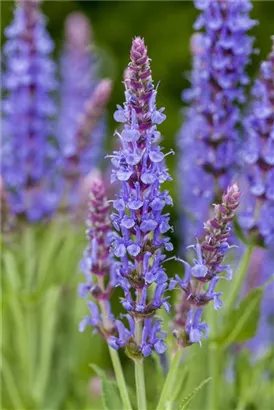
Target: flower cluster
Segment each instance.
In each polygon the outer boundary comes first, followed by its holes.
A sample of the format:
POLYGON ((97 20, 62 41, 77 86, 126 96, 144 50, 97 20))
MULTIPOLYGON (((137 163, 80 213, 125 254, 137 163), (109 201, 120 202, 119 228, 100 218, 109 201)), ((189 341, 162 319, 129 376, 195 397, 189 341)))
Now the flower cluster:
POLYGON ((249 194, 246 195, 243 205, 243 211, 240 215, 239 222, 244 229, 250 230, 253 235, 267 246, 274 246, 274 37, 273 39, 273 48, 266 61, 261 64, 260 75, 253 86, 252 93, 254 99, 251 107, 251 111, 245 122, 246 135, 247 135, 243 150, 243 156, 245 167, 245 172, 249 185, 249 194))
POLYGON ((36 221, 52 213, 57 204, 58 196, 51 185, 54 172, 57 153, 56 147, 53 141, 52 119, 56 112, 56 108, 51 95, 57 86, 55 78, 55 65, 52 60, 51 55, 53 48, 53 44, 45 28, 45 19, 39 9, 39 1, 21 0, 15 10, 14 22, 5 30, 7 41, 4 47, 5 67, 3 78, 3 88, 5 97, 3 104, 4 119, 3 124, 3 147, 2 170, 5 186, 8 192, 8 199, 12 212, 17 215, 23 215, 31 221, 36 221))
POLYGON ((104 184, 101 176, 97 173, 91 182, 89 204, 89 212, 87 220, 87 237, 89 242, 80 265, 81 272, 86 276, 86 283, 79 285, 79 295, 85 299, 87 295, 91 295, 94 301, 88 301, 88 306, 92 316, 86 316, 80 324, 79 328, 82 332, 89 323, 102 335, 108 340, 115 328, 115 322, 112 314, 109 300, 117 281, 116 277, 117 263, 111 259, 109 252, 111 237, 111 222, 109 218, 109 204, 106 197, 104 184))
POLYGON ((176 328, 174 332, 175 336, 182 345, 186 345, 198 342, 200 343, 204 333, 207 333, 208 326, 200 320, 203 312, 203 307, 213 300, 216 311, 221 308, 223 304, 220 298, 222 292, 215 292, 216 285, 221 278, 219 275, 223 272, 227 273, 226 277, 228 280, 232 278, 232 271, 230 265, 224 265, 223 262, 226 254, 230 247, 227 241, 230 234, 230 229, 229 225, 235 216, 235 212, 239 205, 239 200, 240 194, 237 184, 228 187, 227 191, 223 194, 221 204, 214 206, 214 217, 206 222, 204 226, 205 236, 203 240, 192 247, 194 248, 196 255, 192 266, 184 260, 185 269, 184 280, 177 275, 170 283, 171 290, 178 285, 183 291, 183 297, 181 302, 177 308, 175 323, 176 328))
POLYGON ((164 160, 165 156, 157 142, 161 136, 156 126, 164 121, 163 109, 157 110, 155 101, 156 95, 151 76, 151 71, 146 47, 143 40, 138 37, 133 40, 130 54, 131 60, 125 82, 125 94, 126 100, 123 109, 120 105, 114 115, 115 120, 124 124, 123 130, 119 136, 122 149, 114 152, 112 159, 114 169, 111 176, 112 182, 119 181, 120 189, 113 203, 114 211, 111 217, 114 227, 117 232, 112 244, 113 254, 120 260, 120 267, 118 273, 118 282, 124 293, 122 305, 134 320, 135 326, 131 325, 130 330, 122 328, 117 346, 126 346, 136 354, 149 355, 154 349, 159 352, 163 352, 165 348, 160 322, 153 317, 162 305, 168 312, 169 306, 165 293, 167 286, 167 276, 163 267, 165 257, 163 250, 169 251, 173 249, 170 239, 163 235, 170 230, 169 219, 169 214, 163 212, 165 205, 172 205, 172 200, 167 191, 160 191, 161 184, 170 179, 164 160), (132 341, 128 343, 130 337, 132 341))
POLYGON ((92 42, 92 33, 89 21, 82 13, 73 13, 67 17, 65 29, 66 41, 61 63, 61 108, 59 122, 59 132, 60 146, 62 153, 62 171, 65 181, 64 193, 69 197, 65 198, 69 206, 75 206, 78 202, 78 192, 80 179, 88 174, 91 169, 98 166, 102 152, 105 131, 104 110, 110 96, 111 88, 110 82, 104 79, 101 84, 97 78, 97 65, 94 50, 91 46, 92 42))
POLYGON ((253 39, 246 34, 256 23, 248 17, 252 6, 249 0, 223 1, 209 0, 204 1, 198 0, 194 3, 201 12, 194 26, 196 30, 204 30, 194 37, 192 47, 194 57, 191 89, 183 94, 184 101, 191 103, 191 107, 187 112, 187 121, 179 136, 180 142, 184 157, 182 185, 186 181, 192 181, 181 188, 184 200, 186 213, 192 214, 194 209, 194 218, 198 232, 206 209, 209 209, 209 203, 220 198, 222 192, 231 181, 236 170, 238 161, 236 153, 240 142, 239 133, 239 125, 241 121, 240 107, 245 101, 244 90, 249 81, 245 72, 252 50, 253 39))

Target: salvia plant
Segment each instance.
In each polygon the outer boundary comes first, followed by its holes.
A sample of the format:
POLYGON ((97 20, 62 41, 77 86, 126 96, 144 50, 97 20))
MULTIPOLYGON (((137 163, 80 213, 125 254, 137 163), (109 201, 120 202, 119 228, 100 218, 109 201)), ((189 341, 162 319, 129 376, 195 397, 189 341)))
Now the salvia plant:
POLYGON ((18 3, 12 24, 5 31, 7 41, 4 47, 5 61, 5 71, 3 77, 3 90, 5 94, 3 104, 4 119, 3 124, 3 152, 2 171, 5 187, 8 193, 10 205, 14 214, 23 216, 32 221, 36 221, 53 212, 57 202, 56 193, 52 185, 52 171, 57 160, 56 155, 56 145, 52 139, 53 135, 53 118, 56 113, 56 105, 51 93, 57 89, 57 83, 55 74, 56 66, 52 59, 53 43, 45 28, 45 18, 40 11, 38 1, 22 1, 18 3))
POLYGON ((17 0, 13 21, 5 30, 6 41, 3 50, 3 158, 1 168, 0 190, 3 248, 3 326, 6 333, 2 345, 4 356, 2 369, 5 409, 23 409, 101 408, 97 396, 101 398, 104 410, 185 410, 194 402, 192 409, 223 410, 270 409, 273 365, 274 185, 274 49, 262 63, 253 81, 247 73, 247 68, 255 51, 249 31, 258 23, 249 16, 253 6, 249 0, 194 0, 198 14, 191 39, 192 69, 189 76, 190 88, 183 92, 184 118, 178 137, 178 197, 174 195, 172 176, 167 166, 174 151, 164 149, 166 136, 161 134, 161 125, 169 116, 157 103, 159 85, 153 81, 151 64, 145 40, 138 36, 132 39, 128 67, 123 71, 124 103, 117 106, 113 115, 117 128, 111 141, 112 153, 104 154, 104 141, 106 137, 106 108, 113 88, 112 79, 101 77, 92 28, 88 19, 82 13, 72 13, 65 19, 65 39, 58 65, 53 58, 54 44, 46 30, 46 22, 39 0, 17 0), (83 380, 79 380, 79 370, 87 367, 91 358, 101 365, 106 350, 109 354, 114 375, 104 371, 94 363, 89 364, 96 375, 88 383, 95 403, 83 400, 83 380), (174 207, 178 212, 180 225, 172 227, 174 207), (174 241, 174 232, 181 233, 179 252, 174 241), (80 260, 81 284, 73 271, 80 260), (86 224, 86 245, 81 257, 84 238, 82 232, 86 224))
POLYGON ((181 148, 183 157, 179 167, 185 178, 189 179, 190 183, 185 185, 182 181, 181 193, 185 211, 194 222, 190 224, 186 220, 186 226, 190 225, 194 233, 200 233, 202 228, 202 220, 206 218, 210 203, 219 198, 222 191, 232 180, 237 172, 239 159, 237 154, 241 137, 239 130, 242 118, 240 110, 246 100, 246 86, 250 82, 245 68, 249 62, 252 51, 253 38, 248 35, 248 31, 257 23, 248 16, 252 6, 250 0, 238 1, 204 1, 196 0, 195 5, 200 14, 194 25, 196 32, 191 41, 191 49, 193 57, 193 66, 191 76, 191 88, 183 93, 183 99, 192 105, 186 110, 186 121, 179 135, 179 144, 181 148))
MULTIPOLYGON (((272 50, 268 57, 268 59, 261 64, 259 77, 255 82, 251 92, 253 99, 251 104, 250 111, 245 120, 246 134, 245 142, 243 150, 243 160, 245 164, 244 174, 247 180, 249 188, 249 194, 246 195, 245 208, 240 215, 239 221, 244 230, 248 230, 258 243, 263 243, 272 247, 274 246, 274 45, 272 45, 272 50)), ((274 37, 271 42, 274 44, 274 37)))
POLYGON ((58 132, 60 141, 60 148, 62 152, 62 169, 65 204, 74 208, 79 202, 79 181, 90 172, 91 168, 96 168, 100 163, 103 149, 105 130, 104 108, 110 98, 111 90, 111 81, 107 79, 100 81, 97 74, 98 59, 96 58, 92 36, 92 29, 88 19, 80 13, 73 13, 67 17, 65 25, 65 45, 61 61, 61 103, 58 132))

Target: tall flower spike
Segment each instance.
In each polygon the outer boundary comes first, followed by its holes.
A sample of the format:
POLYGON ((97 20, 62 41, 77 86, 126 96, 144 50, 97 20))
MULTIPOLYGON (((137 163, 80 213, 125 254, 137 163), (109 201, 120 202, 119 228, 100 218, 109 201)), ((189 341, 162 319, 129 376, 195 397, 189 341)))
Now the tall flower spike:
POLYGON ((80 284, 79 289, 79 295, 84 298, 91 296, 93 300, 89 300, 88 304, 91 314, 85 317, 79 326, 79 330, 83 331, 88 324, 92 325, 108 342, 113 332, 117 331, 114 319, 111 312, 110 301, 110 297, 116 284, 116 275, 117 263, 110 258, 109 251, 112 233, 111 228, 111 222, 109 218, 109 205, 105 193, 105 189, 103 180, 98 172, 94 177, 91 183, 90 191, 89 212, 87 220, 87 233, 88 245, 80 265, 81 272, 86 276, 86 283, 80 284))
POLYGON ((105 126, 104 116, 106 105, 110 96, 111 88, 109 80, 99 81, 97 77, 97 66, 94 48, 92 44, 93 37, 89 20, 82 13, 71 13, 66 21, 65 30, 65 46, 61 62, 61 109, 59 125, 60 146, 62 151, 63 159, 62 167, 65 180, 65 194, 69 196, 67 205, 74 207, 78 202, 78 191, 81 178, 86 176, 91 170, 99 165, 104 140, 105 126))
POLYGON ((69 204, 78 206, 81 201, 80 192, 82 183, 88 174, 88 164, 91 169, 95 169, 97 152, 95 148, 92 152, 88 152, 90 148, 90 139, 97 131, 98 125, 105 111, 105 107, 109 100, 112 89, 112 82, 108 79, 104 79, 99 82, 91 96, 86 102, 84 106, 83 112, 78 118, 78 125, 75 134, 75 153, 72 155, 67 157, 64 163, 64 167, 63 171, 66 181, 66 185, 67 189, 64 191, 69 193, 69 204), (83 168, 83 160, 86 164, 86 169, 83 168), (89 155, 89 161, 86 161, 86 155, 89 155))
POLYGON ((123 123, 124 127, 119 137, 121 141, 121 149, 114 152, 112 159, 114 169, 112 173, 112 182, 117 181, 120 185, 120 189, 113 204, 114 210, 111 218, 117 234, 112 244, 113 252, 120 262, 120 267, 118 271, 118 284, 124 291, 123 306, 134 320, 135 326, 131 326, 131 340, 125 335, 124 341, 113 347, 127 346, 128 352, 134 354, 149 355, 153 349, 160 353, 164 351, 165 345, 163 340, 165 336, 161 330, 160 323, 153 318, 158 309, 162 306, 169 311, 169 305, 164 294, 167 287, 167 276, 163 267, 165 259, 164 250, 170 251, 173 249, 168 237, 163 235, 170 230, 169 221, 169 214, 163 212, 165 205, 172 205, 172 200, 167 191, 161 191, 161 184, 170 179, 164 160, 164 155, 161 148, 157 143, 161 134, 157 130, 157 125, 164 121, 163 109, 157 110, 155 102, 157 92, 154 88, 151 76, 151 72, 147 50, 143 39, 137 37, 133 40, 130 54, 131 60, 128 69, 128 74, 125 80, 125 94, 126 100, 123 109, 120 105, 114 115, 116 121, 123 123))
POLYGON ((202 56, 206 51, 204 40, 204 36, 200 33, 195 33, 191 39, 191 51, 193 58, 191 77, 191 82, 192 88, 184 91, 182 95, 185 102, 192 104, 183 111, 184 121, 178 135, 178 147, 182 158, 179 162, 178 167, 178 176, 181 202, 183 209, 181 223, 182 238, 187 241, 195 235, 202 236, 203 228, 201 221, 207 218, 210 205, 213 200, 213 188, 214 183, 212 175, 205 173, 203 169, 196 164, 197 158, 196 146, 197 144, 196 140, 200 130, 200 125, 198 121, 197 104, 195 100, 199 94, 199 87, 198 89, 199 80, 204 69, 204 65, 202 56))
POLYGON ((246 196, 243 206, 243 210, 240 214, 239 221, 242 227, 250 232, 250 233, 258 242, 263 244, 268 247, 274 247, 274 36, 273 39, 272 51, 269 55, 267 60, 261 64, 260 77, 256 80, 252 90, 253 100, 250 112, 245 122, 246 135, 247 137, 243 149, 243 157, 245 165, 245 175, 249 184, 249 192, 246 196))
POLYGON ((249 18, 249 13, 252 7, 250 0, 237 0, 233 1, 225 0, 198 0, 194 3, 201 12, 194 26, 196 30, 203 30, 196 34, 192 40, 193 68, 191 79, 191 89, 183 94, 183 98, 186 102, 191 104, 186 113, 186 123, 179 135, 179 144, 182 150, 182 170, 184 177, 180 177, 180 181, 191 181, 181 188, 186 213, 193 217, 195 233, 200 233, 202 227, 201 222, 205 218, 211 202, 219 200, 222 192, 232 180, 237 170, 238 159, 236 153, 240 142, 239 133, 239 128, 241 121, 240 107, 245 101, 245 88, 249 81, 245 72, 252 50, 253 39, 247 35, 248 30, 254 26, 255 22, 249 18))
POLYGON ((173 289, 178 285, 182 290, 182 298, 176 309, 175 326, 174 334, 178 341, 183 347, 193 343, 200 342, 204 334, 207 334, 208 328, 207 324, 201 321, 204 306, 213 301, 215 310, 221 309, 223 303, 220 298, 222 292, 216 292, 215 288, 218 282, 221 278, 220 274, 226 272, 226 279, 232 279, 232 271, 229 265, 224 265, 223 262, 226 254, 230 247, 227 241, 230 234, 230 224, 235 216, 235 212, 239 205, 239 200, 240 194, 237 184, 228 187, 227 191, 222 195, 222 203, 218 205, 214 205, 214 216, 204 224, 204 229, 205 235, 203 240, 195 245, 191 246, 195 250, 196 256, 193 260, 192 266, 184 260, 185 270, 183 281, 178 275, 171 281, 170 288, 173 289))
POLYGON ((4 66, 3 87, 6 97, 3 102, 4 122, 2 168, 2 172, 10 206, 14 214, 25 216, 31 221, 36 221, 52 213, 57 203, 58 198, 52 184, 57 152, 53 139, 52 119, 56 112, 56 108, 51 95, 57 86, 55 78, 55 66, 51 57, 53 44, 45 28, 45 19, 39 8, 39 1, 26 0, 19 1, 14 13, 14 21, 5 31, 7 41, 4 47, 4 66))

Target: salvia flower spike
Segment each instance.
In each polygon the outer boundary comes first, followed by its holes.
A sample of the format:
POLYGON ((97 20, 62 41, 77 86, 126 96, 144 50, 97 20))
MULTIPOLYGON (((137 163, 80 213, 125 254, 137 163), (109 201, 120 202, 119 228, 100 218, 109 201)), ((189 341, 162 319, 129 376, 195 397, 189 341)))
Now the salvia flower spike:
POLYGON ((195 23, 194 28, 199 31, 194 37, 192 43, 192 52, 194 57, 191 89, 186 91, 183 95, 184 100, 191 105, 187 113, 187 121, 179 137, 179 143, 185 155, 185 145, 187 145, 187 155, 185 156, 183 168, 184 178, 180 178, 181 183, 186 180, 191 182, 182 187, 186 212, 194 217, 196 233, 200 233, 202 220, 211 202, 219 200, 222 192, 232 180, 238 169, 238 160, 237 151, 240 142, 239 127, 241 123, 241 114, 240 109, 245 101, 245 88, 249 81, 248 77, 245 71, 252 52, 253 40, 247 33, 257 23, 248 17, 252 6, 249 0, 222 1, 210 0, 206 1, 198 0, 194 2, 197 9, 202 12, 195 23))
POLYGON ((14 13, 14 19, 12 23, 5 31, 7 41, 4 47, 4 63, 3 88, 6 94, 3 104, 4 119, 3 124, 3 150, 2 173, 11 210, 14 214, 22 216, 31 221, 37 221, 51 214, 57 205, 58 197, 55 189, 52 185, 57 157, 56 144, 53 143, 53 125, 52 120, 56 113, 56 108, 51 94, 57 87, 55 76, 55 65, 51 57, 53 44, 46 30, 44 17, 39 8, 39 1, 26 0, 19 1, 14 13))
POLYGON ((105 121, 105 107, 110 96, 111 85, 109 80, 98 81, 98 62, 94 50, 92 29, 89 20, 81 13, 71 13, 66 20, 65 31, 65 45, 61 61, 61 108, 59 124, 59 135, 62 154, 62 170, 64 178, 64 189, 66 206, 75 207, 79 201, 79 184, 92 168, 98 167, 102 153, 106 126, 105 121))
POLYGON ((94 63, 94 58, 92 50, 90 49, 92 41, 92 33, 90 24, 87 18, 82 13, 72 13, 67 17, 65 27, 65 45, 61 61, 61 108, 59 126, 59 132, 61 140, 62 151, 65 158, 69 157, 77 152, 75 136, 78 126, 78 117, 83 111, 85 103, 90 96, 94 89, 96 84, 95 80, 94 63))
POLYGON ((184 346, 201 341, 202 337, 207 334, 208 328, 207 324, 202 321, 203 308, 212 300, 216 310, 220 309, 224 303, 220 300, 221 292, 216 292, 215 288, 224 273, 226 273, 226 279, 230 280, 232 277, 232 271, 230 265, 223 263, 227 252, 230 248, 227 241, 230 234, 230 225, 235 216, 235 212, 239 205, 240 192, 237 185, 235 184, 228 187, 227 191, 223 194, 221 204, 214 205, 214 216, 204 224, 204 229, 205 235, 203 240, 192 246, 196 255, 191 266, 187 261, 182 261, 185 267, 184 279, 182 279, 176 274, 176 278, 171 280, 170 289, 172 289, 179 285, 182 290, 182 298, 176 309, 175 326, 174 334, 180 344, 184 346))
POLYGON ((245 122, 246 133, 247 137, 243 149, 243 156, 245 167, 245 173, 249 186, 249 192, 245 197, 243 204, 243 210, 239 216, 240 225, 245 229, 249 231, 256 240, 268 247, 274 247, 274 36, 272 39, 273 44, 271 53, 269 54, 268 59, 261 64, 260 74, 253 87, 252 91, 253 99, 250 112, 245 122))
POLYGON ((119 182, 120 189, 113 203, 114 211, 111 216, 116 235, 112 244, 113 253, 120 262, 120 267, 118 271, 118 283, 125 293, 121 302, 123 306, 133 320, 129 330, 120 321, 119 338, 113 341, 113 348, 127 347, 128 354, 149 356, 154 348, 159 354, 165 350, 164 335, 161 329, 161 320, 154 317, 161 305, 168 311, 170 307, 164 292, 167 288, 167 277, 163 264, 166 258, 164 251, 170 251, 174 248, 165 234, 171 229, 169 222, 169 214, 163 211, 165 205, 172 205, 172 200, 167 190, 161 191, 162 183, 171 179, 165 165, 165 155, 158 143, 160 134, 156 127, 166 119, 162 109, 156 109, 156 96, 157 92, 152 81, 150 64, 143 38, 137 37, 133 40, 130 55, 131 59, 128 69, 128 74, 125 79, 125 95, 126 101, 123 107, 119 106, 113 117, 124 125, 121 134, 117 133, 121 143, 121 149, 114 152, 112 156, 112 163, 114 167, 112 174, 112 182, 119 182))
POLYGON ((194 97, 199 94, 199 80, 204 67, 202 56, 206 49, 204 43, 204 36, 200 33, 196 33, 192 35, 190 46, 193 59, 192 63, 191 80, 191 88, 183 92, 183 98, 187 103, 191 103, 184 111, 184 121, 178 135, 178 148, 182 158, 178 164, 179 185, 182 210, 181 227, 182 237, 188 242, 195 235, 201 235, 203 231, 202 221, 206 219, 208 215, 208 210, 212 201, 214 192, 212 188, 213 180, 213 176, 203 171, 205 170, 196 164, 197 160, 196 141, 200 126, 197 120, 197 107, 198 103, 194 101, 194 97), (188 180, 188 183, 183 182, 188 180))
POLYGON ((110 337, 116 328, 113 316, 111 312, 110 297, 116 284, 116 275, 117 263, 111 259, 109 252, 112 232, 109 216, 109 204, 107 201, 103 180, 99 173, 95 173, 90 185, 89 211, 87 221, 87 233, 88 245, 80 265, 81 272, 85 275, 86 282, 79 285, 79 295, 84 298, 91 297, 92 300, 88 300, 88 306, 90 310, 90 315, 86 316, 80 324, 79 329, 81 331, 85 330, 86 325, 90 324, 108 341, 110 337))
MULTIPOLYGON (((96 129, 105 111, 105 107, 109 100, 112 89, 112 82, 108 79, 102 79, 96 86, 93 92, 84 104, 82 113, 78 117, 78 122, 74 137, 75 137, 75 151, 73 155, 67 157, 66 162, 66 166, 64 169, 64 173, 68 180, 73 181, 79 181, 83 172, 82 165, 82 160, 85 155, 85 151, 89 148, 90 142, 90 137, 96 129)), ((89 166, 94 168, 95 162, 91 161, 89 166)))

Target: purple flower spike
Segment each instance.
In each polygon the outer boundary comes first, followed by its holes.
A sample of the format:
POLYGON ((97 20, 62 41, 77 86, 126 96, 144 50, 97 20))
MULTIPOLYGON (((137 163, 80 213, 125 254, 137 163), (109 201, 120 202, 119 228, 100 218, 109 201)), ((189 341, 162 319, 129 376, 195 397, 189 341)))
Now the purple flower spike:
POLYGON ((90 167, 95 165, 95 162, 91 162, 85 165, 83 163, 83 158, 85 157, 85 153, 90 144, 90 139, 99 121, 104 113, 105 107, 110 97, 112 89, 112 82, 108 79, 104 79, 98 83, 90 97, 85 103, 81 115, 78 115, 78 122, 74 137, 75 139, 74 144, 75 142, 74 150, 69 153, 67 152, 66 158, 64 164, 64 169, 63 171, 68 182, 75 183, 75 180, 79 182, 80 176, 90 170, 90 167))
POLYGON ((135 339, 134 348, 132 342, 128 351, 134 351, 134 355, 150 355, 153 349, 160 353, 166 348, 163 340, 165 336, 160 330, 160 323, 153 318, 157 310, 163 306, 168 312, 169 306, 165 293, 167 286, 167 276, 163 267, 163 263, 165 259, 164 251, 173 249, 168 237, 163 236, 170 230, 169 219, 169 214, 163 212, 164 205, 172 205, 172 200, 167 190, 161 191, 161 184, 171 179, 166 168, 164 159, 165 155, 158 143, 160 134, 156 126, 166 119, 163 110, 156 107, 156 94, 151 75, 150 62, 143 39, 138 37, 133 40, 130 55, 131 59, 125 78, 125 96, 126 100, 124 107, 118 106, 114 116, 117 121, 123 123, 123 130, 118 135, 121 142, 121 149, 112 155, 112 163, 114 167, 112 174, 112 182, 119 182, 120 189, 113 204, 114 211, 111 217, 115 229, 117 233, 112 243, 113 254, 120 260, 121 265, 117 273, 119 285, 124 291, 123 307, 129 311, 134 320, 143 324, 143 333, 142 340, 135 339), (156 285, 153 297, 149 298, 149 287, 156 285))
POLYGON ((223 292, 215 292, 215 288, 218 282, 221 278, 220 273, 227 272, 226 279, 231 279, 231 269, 229 265, 224 265, 223 262, 226 254, 230 247, 227 242, 230 232, 230 224, 235 216, 235 212, 239 205, 239 200, 240 194, 237 184, 228 187, 227 191, 222 195, 222 203, 218 205, 214 205, 214 216, 204 224, 204 229, 205 235, 202 241, 191 247, 195 250, 196 256, 193 260, 193 264, 192 268, 187 262, 179 260, 185 264, 185 276, 183 281, 178 275, 171 282, 171 288, 174 289, 178 284, 182 291, 182 295, 180 303, 176 309, 176 315, 174 323, 174 335, 180 345, 185 346, 196 342, 200 343, 204 333, 207 333, 207 325, 200 322, 204 306, 213 301, 215 310, 218 310, 224 305, 220 298, 223 292))
POLYGON ((243 158, 246 172, 245 175, 249 185, 249 192, 243 205, 243 209, 239 216, 239 222, 243 229, 247 230, 256 239, 258 243, 262 243, 267 247, 274 247, 274 36, 273 39, 272 51, 269 55, 267 60, 261 64, 260 75, 256 81, 252 89, 253 100, 250 112, 245 122, 245 126, 247 138, 244 145, 243 152, 243 158))
POLYGON ((66 20, 65 31, 65 45, 61 61, 61 108, 59 126, 59 137, 63 160, 61 166, 64 176, 64 192, 70 196, 64 200, 68 205, 75 208, 79 201, 79 183, 92 169, 98 167, 102 153, 105 130, 105 107, 111 94, 111 85, 109 80, 99 81, 97 77, 97 66, 93 44, 92 28, 88 19, 81 13, 71 13, 66 20))
POLYGON ((85 298, 90 295, 94 301, 88 301, 88 306, 92 315, 84 318, 79 327, 80 331, 83 331, 86 325, 90 324, 110 343, 120 330, 111 313, 110 304, 110 297, 117 282, 116 273, 119 264, 112 260, 109 253, 112 232, 111 231, 111 223, 109 217, 109 205, 105 193, 105 189, 103 181, 99 174, 93 178, 90 190, 89 214, 87 221, 87 237, 89 242, 80 265, 81 272, 85 275, 86 283, 79 286, 79 293, 80 297, 85 298))
POLYGON ((46 21, 39 8, 39 1, 25 0, 19 1, 14 13, 14 19, 12 23, 5 31, 7 39, 4 49, 4 62, 3 89, 5 93, 5 98, 3 102, 3 140, 2 171, 9 204, 13 214, 22 216, 33 222, 40 220, 51 215, 57 205, 58 199, 55 188, 52 183, 56 172, 56 144, 53 140, 53 133, 52 120, 56 113, 56 109, 51 93, 57 89, 57 83, 55 77, 55 65, 51 56, 53 44, 46 30, 46 21))
POLYGON ((208 214, 211 203, 220 199, 222 191, 230 184, 237 170, 238 159, 236 154, 240 143, 239 128, 241 124, 241 114, 240 109, 245 101, 245 90, 249 80, 245 72, 252 51, 253 39, 246 33, 257 23, 249 18, 249 13, 252 7, 250 0, 228 0, 218 1, 214 0, 204 1, 195 1, 196 8, 202 11, 194 26, 196 30, 202 30, 192 36, 191 49, 193 57, 193 66, 191 76, 191 88, 183 93, 183 99, 189 106, 185 112, 185 122, 178 136, 178 144, 183 156, 179 166, 181 186, 181 196, 185 214, 182 231, 187 233, 186 238, 202 234, 202 221, 208 218, 208 214))

